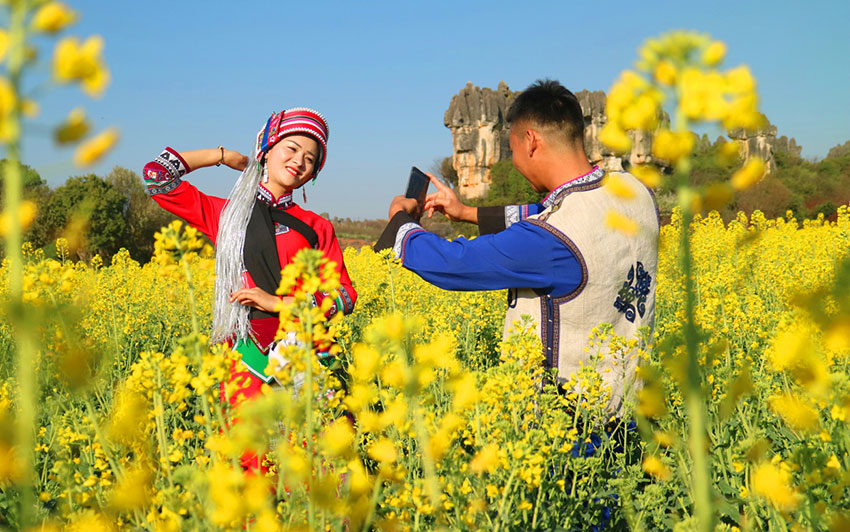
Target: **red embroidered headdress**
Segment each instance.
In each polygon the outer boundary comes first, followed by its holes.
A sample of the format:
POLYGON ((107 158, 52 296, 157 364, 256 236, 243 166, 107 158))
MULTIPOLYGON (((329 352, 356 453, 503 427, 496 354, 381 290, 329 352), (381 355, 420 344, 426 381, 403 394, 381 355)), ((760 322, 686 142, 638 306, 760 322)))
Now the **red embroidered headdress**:
POLYGON ((326 119, 322 114, 312 109, 300 107, 282 111, 271 116, 263 129, 259 132, 258 137, 256 158, 260 160, 278 141, 288 135, 296 133, 306 134, 314 138, 320 145, 320 152, 313 176, 317 176, 325 163, 327 151, 327 142, 329 131, 326 119))

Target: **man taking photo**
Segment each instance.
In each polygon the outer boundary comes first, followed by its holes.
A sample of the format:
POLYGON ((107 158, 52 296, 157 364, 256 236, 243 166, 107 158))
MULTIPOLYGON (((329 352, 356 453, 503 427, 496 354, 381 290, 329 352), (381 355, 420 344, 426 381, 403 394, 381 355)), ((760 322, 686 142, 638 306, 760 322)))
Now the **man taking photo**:
MULTIPOLYGON (((626 172, 606 172, 588 162, 584 148, 584 120, 580 105, 574 94, 554 80, 539 80, 517 96, 507 112, 513 165, 538 193, 548 193, 540 204, 474 208, 463 204, 451 189, 430 176, 439 191, 428 196, 423 210, 443 212, 450 219, 478 223, 481 236, 471 240, 460 238, 450 242, 424 230, 417 221, 423 207, 414 198, 394 197, 389 210, 389 223, 374 249, 390 248, 403 265, 431 283, 446 290, 483 290, 510 289, 505 332, 524 314, 532 317, 543 345, 546 367, 557 369, 558 382, 562 384, 590 358, 585 350, 591 330, 602 322, 612 324, 612 333, 627 339, 637 337, 640 326, 653 326, 659 225, 654 196, 640 181, 626 172), (612 212, 630 219, 640 228, 634 235, 612 229, 605 221, 612 212)), ((636 357, 621 362, 605 356, 596 366, 612 395, 607 409, 616 415, 621 412, 625 391, 637 365, 636 357)))

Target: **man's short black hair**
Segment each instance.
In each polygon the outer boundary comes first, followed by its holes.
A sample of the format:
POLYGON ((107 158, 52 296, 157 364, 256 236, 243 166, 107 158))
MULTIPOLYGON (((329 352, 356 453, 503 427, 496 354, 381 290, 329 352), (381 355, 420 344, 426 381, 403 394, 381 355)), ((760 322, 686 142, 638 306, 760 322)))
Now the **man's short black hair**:
POLYGON ((584 134, 584 121, 581 107, 575 95, 557 81, 548 79, 542 79, 535 82, 515 98, 506 115, 506 120, 510 123, 515 124, 519 122, 526 121, 544 130, 542 133, 556 133, 564 143, 579 147, 583 146, 584 134))

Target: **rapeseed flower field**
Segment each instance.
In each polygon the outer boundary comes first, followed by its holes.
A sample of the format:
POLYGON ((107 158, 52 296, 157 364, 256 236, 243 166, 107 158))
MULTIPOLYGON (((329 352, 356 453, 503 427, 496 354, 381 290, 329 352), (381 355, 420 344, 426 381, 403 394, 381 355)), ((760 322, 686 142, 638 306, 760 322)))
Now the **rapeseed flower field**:
MULTIPOLYGON (((656 324, 639 338, 615 338, 603 323, 586 338, 589 360, 562 394, 542 366, 541 346, 532 323, 520 320, 502 340, 505 293, 448 293, 427 284, 389 258, 365 248, 345 250, 345 261, 360 297, 354 314, 329 320, 310 294, 334 289, 339 281, 331 264, 317 252, 304 251, 282 271, 281 293, 295 292, 294 303, 280 310, 287 365, 267 368, 283 385, 267 388, 260 399, 230 405, 235 387, 223 384, 237 358, 226 346, 208 343, 214 270, 212 252, 193 229, 176 221, 157 234, 154 258, 142 265, 120 251, 106 265, 98 256, 84 263, 67 258, 85 220, 72 221, 53 258, 22 242, 22 232, 37 214, 35 204, 21 200, 20 142, 23 119, 38 113, 37 103, 21 96, 21 78, 36 55, 31 35, 47 39, 75 23, 78 14, 60 2, 9 2, 9 29, 0 31, 0 136, 8 157, 0 231, 6 250, 0 276, 0 528, 19 530, 363 530, 850 530, 850 253, 850 206, 841 207, 835 220, 766 219, 759 211, 724 224, 715 211, 764 176, 764 162, 752 157, 724 183, 700 189, 687 180, 695 123, 753 130, 761 125, 755 81, 744 65, 720 71, 727 48, 704 35, 676 32, 646 41, 634 70, 625 71, 609 91, 606 126, 599 138, 617 152, 628 151, 634 129, 653 133, 653 156, 672 170, 679 208, 661 231, 656 324), (606 407, 609 392, 595 365, 640 359, 639 383, 629 390, 625 415, 613 417, 606 407)), ((105 91, 111 76, 102 58, 103 39, 63 36, 53 48, 52 82, 75 85, 93 98, 105 91)), ((112 127, 83 141, 91 129, 82 110, 74 110, 54 132, 58 143, 79 143, 73 160, 81 166, 93 163, 115 144, 119 133, 112 127)), ((634 234, 642 228, 613 210, 605 220, 611 230, 634 234)), ((632 170, 650 188, 669 178, 646 164, 632 170)), ((720 154, 736 161, 741 147, 730 141, 720 154)), ((615 194, 622 188, 611 178, 605 183, 615 194)))
MULTIPOLYGON (((437 289, 370 248, 346 249, 345 260, 361 296, 358 312, 329 324, 302 296, 288 311, 287 328, 314 345, 336 338, 334 363, 320 363, 314 348, 291 347, 289 366, 278 376, 288 386, 239 407, 238 421, 218 400, 232 355, 207 343, 214 262, 194 232, 177 221, 159 235, 156 258, 143 266, 118 253, 109 265, 50 259, 30 249, 24 267, 24 299, 39 311, 38 357, 32 361, 39 384, 32 474, 23 478, 10 430, 19 414, 9 326, 2 327, 2 453, 0 514, 5 526, 18 527, 20 490, 33 489, 37 496, 33 516, 48 529, 280 530, 315 529, 346 530, 493 530, 686 527, 694 517, 683 373, 681 278, 677 259, 681 217, 662 228, 657 321, 649 352, 635 339, 615 339, 612 350, 595 356, 640 357, 645 386, 635 393, 630 420, 611 419, 603 407, 606 391, 592 366, 575 377, 584 393, 567 397, 541 385, 540 343, 524 323, 514 324, 517 333, 501 344, 504 293, 451 293, 437 289), (264 456, 264 471, 246 475, 238 460, 248 450, 264 456), (301 373, 304 385, 295 394, 291 384, 301 373)), ((846 523, 850 477, 850 384, 847 379, 850 212, 843 206, 836 221, 763 218, 759 213, 724 224, 714 212, 691 222, 699 336, 699 378, 706 395, 708 457, 717 530, 757 530, 772 527, 821 529, 846 523)), ((306 254, 284 272, 284 283, 333 286, 335 275, 320 256, 306 254)), ((587 339, 590 352, 608 334, 603 324, 587 339)))

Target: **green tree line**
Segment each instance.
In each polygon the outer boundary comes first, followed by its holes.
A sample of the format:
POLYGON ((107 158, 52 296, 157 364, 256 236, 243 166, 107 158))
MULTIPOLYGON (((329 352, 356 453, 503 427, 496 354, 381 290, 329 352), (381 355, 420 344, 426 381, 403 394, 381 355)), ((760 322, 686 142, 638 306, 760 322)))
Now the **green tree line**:
MULTIPOLYGON (((751 188, 742 192, 719 213, 727 220, 734 217, 739 210, 749 213, 759 209, 769 217, 784 216, 787 211, 792 211, 797 219, 814 218, 821 214, 828 218, 836 214, 838 206, 850 203, 850 143, 832 149, 826 158, 819 160, 808 160, 787 151, 774 150, 776 169, 751 188)), ((543 196, 535 192, 508 159, 495 164, 490 168, 491 184, 486 197, 469 202, 478 206, 533 203, 541 200, 543 196)), ((697 141, 692 163, 691 178, 693 186, 706 187, 713 183, 728 181, 740 164, 735 162, 721 163, 718 154, 720 142, 711 143, 705 135, 697 141)), ((668 219, 674 205, 675 181, 667 178, 655 192, 657 197, 662 219, 668 219)), ((456 175, 452 184, 457 187, 456 175)))
MULTIPOLYGON (((148 196, 138 174, 125 168, 116 167, 104 177, 93 174, 70 177, 64 184, 52 189, 34 169, 24 165, 24 198, 35 203, 37 210, 36 217, 25 233, 25 240, 37 248, 42 248, 48 256, 55 256, 57 238, 66 238, 72 259, 88 260, 98 254, 106 260, 122 248, 127 249, 135 260, 147 263, 153 252, 154 233, 175 218, 157 206, 148 196)), ((0 179, 4 178, 6 161, 0 162, 0 179)))

